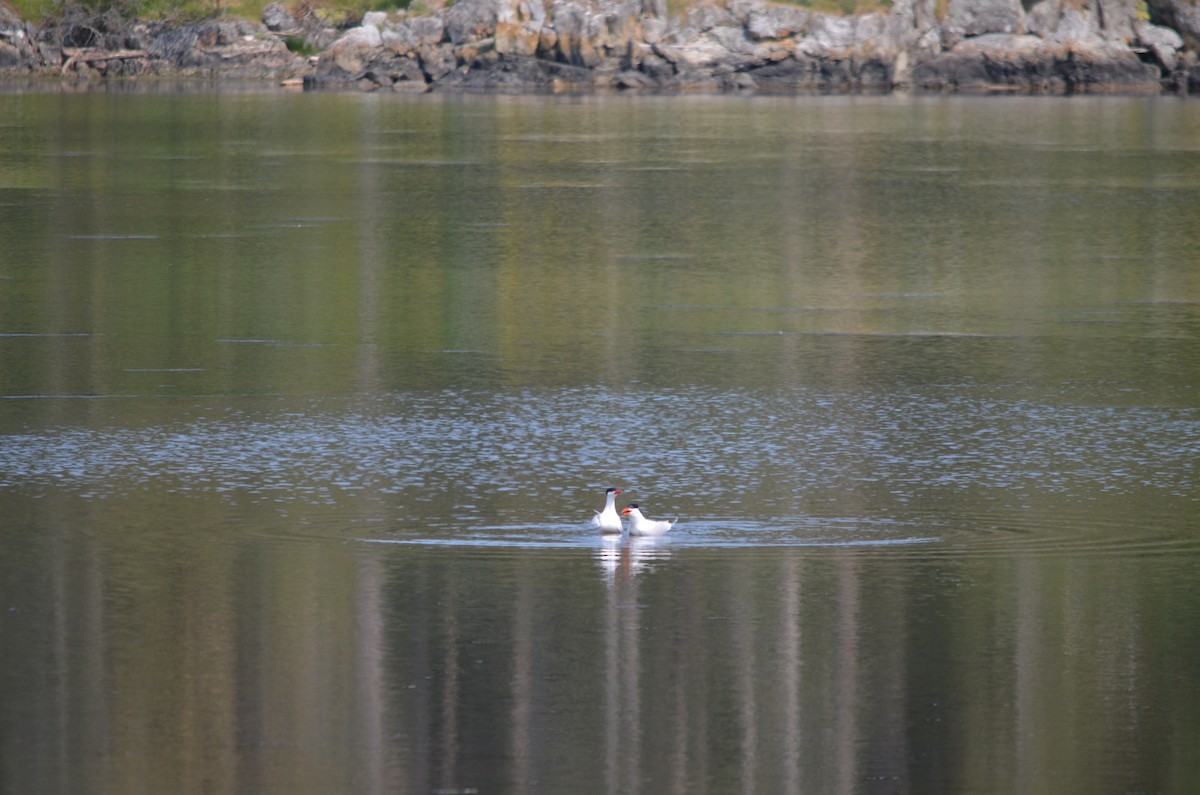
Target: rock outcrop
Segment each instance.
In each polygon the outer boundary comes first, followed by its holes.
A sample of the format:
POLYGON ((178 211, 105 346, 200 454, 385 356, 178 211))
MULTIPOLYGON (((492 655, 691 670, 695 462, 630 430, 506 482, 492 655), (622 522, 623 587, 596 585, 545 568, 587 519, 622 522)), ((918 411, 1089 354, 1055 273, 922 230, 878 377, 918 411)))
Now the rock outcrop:
POLYGON ((163 74, 302 81, 306 87, 409 91, 481 91, 702 90, 770 92, 910 90, 1055 93, 1149 93, 1200 90, 1200 6, 1186 0, 895 0, 887 11, 848 16, 814 12, 803 3, 781 4, 758 0, 699 0, 677 16, 668 13, 665 0, 459 0, 424 12, 367 13, 359 20, 324 18, 305 5, 300 13, 275 2, 264 9, 261 24, 224 19, 186 27, 140 24, 116 32, 65 21, 54 27, 32 27, 0 8, 0 70, 97 76, 163 74))
POLYGON ((37 26, 23 22, 0 4, 0 73, 11 75, 65 76, 102 78, 152 76, 270 79, 300 79, 312 66, 295 56, 281 37, 272 34, 262 25, 239 19, 219 19, 182 27, 162 22, 111 22, 103 18, 85 18, 73 13, 45 26, 37 26))

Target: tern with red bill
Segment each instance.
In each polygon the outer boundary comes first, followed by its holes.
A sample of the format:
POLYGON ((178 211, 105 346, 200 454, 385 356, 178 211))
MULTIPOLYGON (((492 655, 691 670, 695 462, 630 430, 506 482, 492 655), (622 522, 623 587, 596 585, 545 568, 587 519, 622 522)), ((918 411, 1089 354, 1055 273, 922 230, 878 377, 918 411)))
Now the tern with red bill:
POLYGON ((637 504, 631 504, 622 510, 622 515, 630 517, 630 526, 629 531, 631 536, 661 536, 670 531, 678 519, 666 520, 652 520, 645 517, 637 504))

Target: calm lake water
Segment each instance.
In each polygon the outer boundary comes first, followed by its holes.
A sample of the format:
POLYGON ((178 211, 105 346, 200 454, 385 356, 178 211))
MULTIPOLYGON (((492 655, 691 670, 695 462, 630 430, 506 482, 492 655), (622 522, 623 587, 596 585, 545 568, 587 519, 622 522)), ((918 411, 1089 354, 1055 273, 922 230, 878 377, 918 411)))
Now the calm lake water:
POLYGON ((487 793, 1184 792, 1200 781, 1200 103, 1169 98, 505 98, 169 93, 0 94, 0 793, 487 793), (587 523, 610 485, 655 518, 681 517, 665 539, 602 539, 587 523))

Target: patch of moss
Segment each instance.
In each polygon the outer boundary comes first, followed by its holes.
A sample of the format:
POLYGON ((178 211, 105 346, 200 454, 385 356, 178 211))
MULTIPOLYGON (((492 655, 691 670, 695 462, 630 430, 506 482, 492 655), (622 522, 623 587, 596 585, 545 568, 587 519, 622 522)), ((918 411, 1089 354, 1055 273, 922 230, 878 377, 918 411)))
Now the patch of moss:
POLYGON ((227 11, 228 6, 219 0, 140 0, 132 5, 136 6, 133 14, 127 14, 131 18, 135 18, 158 20, 163 19, 184 22, 194 22, 215 17, 227 11))
POLYGON ((891 0, 809 0, 811 1, 798 3, 819 12, 844 15, 859 15, 890 10, 892 6, 891 0))
POLYGON ((307 57, 319 54, 320 50, 319 48, 311 44, 301 37, 295 36, 288 36, 283 39, 288 50, 299 55, 307 57))
MULTIPOLYGON (((262 9, 273 0, 1 0, 25 20, 39 21, 67 16, 71 8, 98 15, 109 14, 125 19, 171 19, 189 21, 227 15, 255 19, 261 18, 262 9)), ((406 9, 415 14, 429 13, 433 8, 451 4, 454 0, 304 0, 285 4, 300 12, 311 11, 321 18, 344 24, 356 22, 367 11, 388 11, 406 9)), ((795 4, 819 12, 847 15, 885 11, 891 8, 892 0, 793 0, 795 4)), ((668 0, 668 8, 674 14, 682 14, 699 0, 668 0)), ((947 0, 939 0, 940 7, 947 0)))

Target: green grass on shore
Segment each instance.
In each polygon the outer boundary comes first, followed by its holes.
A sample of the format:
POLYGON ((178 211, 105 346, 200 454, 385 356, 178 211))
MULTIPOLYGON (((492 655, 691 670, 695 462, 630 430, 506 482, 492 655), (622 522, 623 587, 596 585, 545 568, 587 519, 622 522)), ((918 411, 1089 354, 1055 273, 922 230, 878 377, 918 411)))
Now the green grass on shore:
MULTIPOLYGON (((62 17, 72 7, 97 15, 113 14, 123 19, 168 19, 191 21, 227 16, 260 19, 263 7, 276 0, 0 0, 5 5, 16 11, 19 17, 28 21, 40 21, 62 17)), ((406 8, 412 0, 300 0, 281 0, 287 7, 299 10, 307 6, 327 10, 329 16, 345 16, 351 13, 358 18, 366 11, 406 8)))
MULTIPOLYGON (((227 15, 259 20, 263 7, 274 0, 0 0, 26 21, 40 21, 63 16, 68 8, 77 7, 97 15, 113 13, 122 18, 197 20, 227 15)), ((286 6, 298 9, 307 6, 325 9, 335 16, 349 15, 359 17, 366 11, 403 9, 411 5, 429 7, 423 0, 282 0, 286 6)), ((861 14, 891 8, 892 0, 793 0, 795 4, 820 12, 840 14, 861 14)), ((683 0, 670 3, 672 9, 698 4, 707 0, 683 0)), ((445 0, 447 6, 454 0, 445 0)), ((714 0, 722 4, 726 0, 714 0)))

